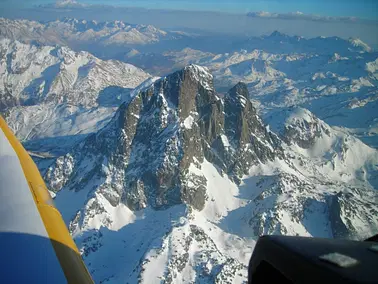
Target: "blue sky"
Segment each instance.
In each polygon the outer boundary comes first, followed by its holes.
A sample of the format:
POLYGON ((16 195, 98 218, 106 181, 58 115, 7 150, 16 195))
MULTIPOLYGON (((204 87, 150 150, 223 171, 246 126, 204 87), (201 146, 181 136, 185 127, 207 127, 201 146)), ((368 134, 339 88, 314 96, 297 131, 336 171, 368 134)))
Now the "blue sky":
MULTIPOLYGON (((251 11, 264 11, 280 13, 293 12, 298 11, 306 13, 330 16, 354 16, 371 19, 378 19, 378 0, 77 0, 81 3, 96 4, 103 4, 156 9, 156 8, 165 9, 196 10, 208 10, 239 13, 243 13, 251 11)), ((44 4, 54 2, 54 0, 0 0, 0 5, 12 6, 25 7, 37 4, 44 4)))
POLYGON ((213 10, 235 12, 264 11, 282 13, 300 11, 306 13, 335 16, 356 16, 366 18, 378 18, 378 0, 188 0, 136 0, 132 1, 126 0, 114 0, 108 1, 94 0, 85 2, 90 3, 96 3, 133 6, 137 6, 149 8, 169 8, 189 10, 213 10))

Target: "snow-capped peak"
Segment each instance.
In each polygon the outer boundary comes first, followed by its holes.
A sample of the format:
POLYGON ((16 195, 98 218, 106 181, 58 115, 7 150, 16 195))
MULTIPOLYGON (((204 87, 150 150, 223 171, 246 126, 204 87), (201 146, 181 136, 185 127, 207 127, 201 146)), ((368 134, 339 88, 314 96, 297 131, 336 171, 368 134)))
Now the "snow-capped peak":
POLYGON ((332 176, 334 180, 338 180, 346 182, 353 182, 360 183, 361 181, 370 187, 375 188, 378 186, 378 182, 374 167, 378 160, 378 152, 347 133, 344 129, 333 128, 318 118, 312 113, 306 109, 297 107, 275 112, 269 120, 271 129, 278 132, 282 139, 288 143, 295 152, 311 159, 313 163, 318 163, 322 166, 318 170, 332 176), (364 174, 359 173, 363 169, 364 174))
POLYGON ((271 128, 274 132, 279 133, 283 137, 286 142, 290 143, 294 143, 298 144, 301 148, 308 148, 312 146, 315 142, 316 138, 320 137, 325 134, 329 135, 330 131, 330 127, 327 125, 308 110, 300 107, 293 107, 285 110, 281 110, 271 115, 270 119, 268 120, 271 128))
POLYGON ((196 80, 202 85, 206 88, 212 88, 213 80, 213 76, 210 72, 208 68, 193 64, 190 65, 184 68, 185 73, 186 72, 189 72, 194 78, 196 80))

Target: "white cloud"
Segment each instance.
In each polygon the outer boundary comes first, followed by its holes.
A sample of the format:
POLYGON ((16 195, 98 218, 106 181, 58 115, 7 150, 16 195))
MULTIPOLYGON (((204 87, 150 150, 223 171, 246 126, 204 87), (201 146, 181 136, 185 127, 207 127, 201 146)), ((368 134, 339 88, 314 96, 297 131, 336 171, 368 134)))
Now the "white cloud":
POLYGON ((58 8, 74 8, 81 7, 85 7, 88 5, 80 3, 74 0, 58 0, 57 2, 56 0, 55 7, 58 8))
POLYGON ((257 18, 272 18, 276 19, 297 20, 322 21, 327 22, 339 22, 337 21, 346 22, 354 22, 359 21, 359 19, 355 17, 340 17, 324 16, 309 14, 305 14, 302 12, 296 11, 298 12, 284 13, 273 13, 264 11, 260 11, 258 12, 251 12, 247 14, 247 16, 257 18))

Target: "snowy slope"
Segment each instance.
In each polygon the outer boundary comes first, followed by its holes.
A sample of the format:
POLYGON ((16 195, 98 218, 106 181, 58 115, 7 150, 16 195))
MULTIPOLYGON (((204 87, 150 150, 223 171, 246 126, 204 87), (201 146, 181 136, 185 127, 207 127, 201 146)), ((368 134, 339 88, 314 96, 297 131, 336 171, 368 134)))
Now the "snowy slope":
POLYGON ((32 150, 48 151, 57 144, 68 148, 74 144, 80 136, 93 132, 102 127, 108 122, 116 110, 117 106, 132 96, 131 91, 151 76, 133 65, 112 60, 103 61, 86 52, 77 53, 66 47, 56 47, 25 44, 7 39, 1 39, 0 44, 1 55, 0 68, 0 109, 19 139, 24 141, 45 139, 32 150), (52 138, 67 137, 77 135, 74 139, 65 139, 65 142, 52 138))
POLYGON ((317 168, 321 174, 330 176, 333 180, 347 183, 351 185, 364 185, 369 184, 373 188, 378 188, 377 164, 378 160, 377 151, 363 143, 351 135, 341 128, 332 128, 309 111, 302 108, 291 108, 278 111, 272 114, 267 121, 273 130, 281 136, 284 141, 288 144, 292 151, 307 159, 311 159, 312 163, 316 164, 317 168))
POLYGON ((42 46, 25 44, 7 39, 2 39, 0 43, 1 57, 0 91, 2 95, 2 104, 12 106, 12 102, 17 105, 32 105, 44 102, 67 103, 89 107, 103 103, 100 92, 109 87, 134 88, 150 76, 143 71, 129 64, 111 60, 103 61, 86 52, 75 52, 66 47, 60 47, 42 46))
POLYGON ((112 120, 102 129, 75 146, 70 153, 60 157, 46 170, 45 179, 49 187, 56 195, 55 202, 69 227, 96 282, 106 281, 110 282, 175 283, 199 282, 204 283, 243 283, 246 279, 248 261, 258 236, 265 234, 277 234, 360 239, 375 233, 378 228, 377 176, 378 152, 340 129, 334 129, 305 109, 299 108, 285 110, 275 114, 265 126, 249 99, 246 84, 237 84, 221 99, 214 91, 213 78, 206 68, 192 65, 161 79, 135 93, 133 98, 121 106, 112 120))

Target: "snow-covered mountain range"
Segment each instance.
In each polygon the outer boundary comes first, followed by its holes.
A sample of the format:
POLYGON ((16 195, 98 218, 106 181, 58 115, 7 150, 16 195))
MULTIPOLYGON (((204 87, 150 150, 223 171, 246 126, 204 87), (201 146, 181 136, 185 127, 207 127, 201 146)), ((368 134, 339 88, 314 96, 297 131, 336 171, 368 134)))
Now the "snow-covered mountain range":
MULTIPOLYGON (((247 278, 247 265, 257 239, 262 234, 296 235, 335 238, 363 239, 378 232, 378 93, 377 52, 358 39, 292 37, 277 32, 233 43, 229 53, 216 53, 210 48, 200 48, 199 37, 185 39, 188 47, 150 54, 142 52, 138 47, 186 37, 184 33, 163 31, 151 26, 130 25, 119 21, 105 23, 68 19, 44 23, 22 20, 0 19, 0 111, 25 146, 34 156, 59 209, 71 232, 96 283, 215 283, 243 283, 247 278), (103 59, 115 45, 124 49, 122 60, 158 73, 169 71, 171 74, 157 78, 137 67, 121 61, 101 59, 86 51, 74 51, 87 45, 96 45, 104 50, 103 59)), ((62 1, 64 5, 74 5, 75 1, 62 1)))
POLYGON ((86 43, 97 42, 104 46, 113 45, 142 45, 157 42, 163 39, 167 39, 180 36, 183 33, 167 32, 150 25, 134 25, 126 23, 122 21, 102 22, 73 19, 71 18, 64 18, 60 20, 45 22, 40 22, 25 20, 12 20, 4 18, 0 18, 0 36, 15 40, 20 40, 24 42, 28 42, 35 41, 40 43, 49 45, 62 44, 67 44, 71 43, 77 45, 86 43))
POLYGON ((378 231, 378 152, 348 134, 333 128, 317 118, 307 110, 300 108, 287 109, 274 116, 268 125, 264 124, 250 100, 246 84, 238 83, 221 99, 214 90, 212 75, 203 67, 191 65, 182 70, 165 77, 135 94, 134 98, 121 106, 109 124, 74 147, 72 151, 58 158, 46 171, 45 180, 56 196, 56 202, 78 243, 95 281, 155 283, 161 281, 176 283, 197 281, 227 283, 243 282, 246 278, 246 267, 256 238, 263 234, 279 234, 361 239, 378 231), (103 258, 110 260, 104 264, 103 258))
MULTIPOLYGON (((28 140, 69 136, 90 133, 107 123, 121 103, 128 98, 132 90, 150 77, 148 73, 132 65, 113 60, 103 61, 86 52, 75 52, 66 47, 43 46, 32 44, 25 44, 7 39, 1 39, 0 44, 0 51, 1 57, 0 66, 0 109, 4 114, 10 126, 21 140, 28 140)), ((68 139, 62 146, 70 146, 76 139, 68 139)), ((51 141, 44 139, 47 147, 56 147, 56 142, 49 145, 51 141)), ((39 143, 36 148, 42 148, 39 143)))
MULTIPOLYGON (((52 46, 65 46, 77 52, 84 50, 103 60, 118 60, 135 65, 129 60, 128 56, 143 53, 142 57, 138 62, 137 66, 143 67, 143 60, 151 61, 145 53, 146 51, 161 52, 173 48, 177 45, 182 48, 188 44, 196 42, 196 36, 182 31, 166 31, 151 25, 138 25, 132 24, 122 21, 116 21, 100 22, 93 20, 87 20, 71 18, 63 18, 52 21, 34 21, 23 19, 12 19, 0 18, 0 38, 15 40, 28 44, 36 44, 52 46)), ((86 5, 69 1, 63 1, 55 5, 86 5)), ((157 73, 153 75, 162 75, 157 73)))

